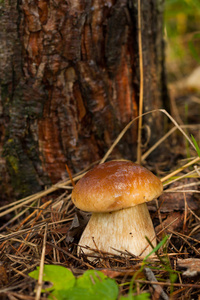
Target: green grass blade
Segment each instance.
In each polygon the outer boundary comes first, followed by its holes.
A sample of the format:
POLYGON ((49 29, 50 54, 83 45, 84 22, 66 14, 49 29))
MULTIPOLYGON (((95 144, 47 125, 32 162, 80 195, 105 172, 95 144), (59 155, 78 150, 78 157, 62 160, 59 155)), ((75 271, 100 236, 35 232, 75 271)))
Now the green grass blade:
POLYGON ((192 140, 196 149, 198 155, 200 158, 200 149, 197 143, 197 142, 193 136, 192 134, 191 136, 192 140))

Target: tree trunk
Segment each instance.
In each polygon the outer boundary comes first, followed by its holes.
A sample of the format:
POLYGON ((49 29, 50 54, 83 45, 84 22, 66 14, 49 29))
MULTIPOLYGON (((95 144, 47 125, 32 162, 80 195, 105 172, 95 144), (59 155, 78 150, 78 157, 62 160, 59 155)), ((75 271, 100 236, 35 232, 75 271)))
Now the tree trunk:
MULTIPOLYGON (((139 63, 137 17, 137 0, 68 0, 2 0, 0 4, 1 21, 0 26, 1 43, 0 48, 0 68, 1 134, 0 149, 2 154, 0 175, 1 187, 7 195, 13 190, 16 197, 20 197, 38 191, 46 185, 56 182, 67 175, 65 166, 66 162, 73 174, 102 157, 124 127, 130 120, 138 115, 139 81, 139 63)), ((142 16, 142 33, 144 68, 144 111, 163 107, 164 80, 162 28, 162 18, 163 0, 143 0, 141 12, 142 16)), ((134 160, 136 156, 137 124, 135 123, 112 153, 112 157, 122 157, 134 160)), ((161 117, 158 113, 155 118, 150 116, 144 120, 151 130, 151 142, 158 138, 162 122, 161 117)))

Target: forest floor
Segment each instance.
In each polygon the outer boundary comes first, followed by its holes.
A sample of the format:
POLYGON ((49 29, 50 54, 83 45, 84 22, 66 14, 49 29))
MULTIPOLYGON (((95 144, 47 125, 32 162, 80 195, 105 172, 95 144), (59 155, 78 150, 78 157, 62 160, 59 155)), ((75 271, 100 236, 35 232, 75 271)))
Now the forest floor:
MULTIPOLYGON (((70 269, 75 276, 80 276, 87 270, 98 270, 115 281, 118 287, 118 299, 150 299, 146 293, 150 294, 152 299, 200 299, 200 188, 200 158, 196 150, 192 145, 191 134, 195 137, 196 142, 200 140, 199 107, 200 102, 199 91, 195 91, 188 87, 180 81, 179 84, 170 85, 172 117, 176 119, 180 126, 171 123, 170 129, 162 139, 156 143, 155 147, 145 152, 142 157, 142 164, 158 175, 162 180, 164 187, 164 191, 160 198, 150 203, 149 208, 157 236, 159 247, 153 251, 153 255, 144 261, 128 252, 116 252, 116 256, 101 252, 93 261, 87 256, 77 256, 77 245, 81 234, 87 223, 89 215, 78 211, 71 201, 72 182, 69 178, 55 185, 44 191, 30 196, 0 208, 0 217, 9 216, 8 221, 1 224, 0 231, 0 299, 14 300, 19 299, 46 299, 49 295, 41 290, 42 276, 37 281, 28 275, 32 271, 39 265, 41 269, 46 265, 59 265, 70 269), (159 147, 165 150, 157 162, 151 162, 147 157, 153 149, 159 147), (184 130, 189 139, 185 138, 180 130, 184 130)), ((75 183, 86 170, 73 177, 75 183)), ((104 299, 117 299, 107 295, 104 299)), ((79 298, 58 298, 61 299, 83 299, 79 298)))

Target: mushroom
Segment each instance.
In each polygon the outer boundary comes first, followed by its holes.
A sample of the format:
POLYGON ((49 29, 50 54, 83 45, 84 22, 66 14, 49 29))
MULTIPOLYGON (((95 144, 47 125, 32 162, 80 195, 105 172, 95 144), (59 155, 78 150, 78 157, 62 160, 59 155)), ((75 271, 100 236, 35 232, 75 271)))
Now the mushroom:
MULTIPOLYGON (((95 253, 91 250, 96 248, 98 250, 116 254, 116 250, 124 251, 126 250, 137 256, 145 257, 152 250, 145 237, 146 235, 155 247, 156 241, 154 228, 152 222, 146 203, 156 198, 162 193, 163 189, 161 181, 152 173, 144 167, 129 161, 111 161, 98 165, 84 175, 75 186, 72 193, 72 201, 78 208, 84 211, 92 212, 91 217, 79 241, 79 246, 89 246, 81 249, 87 256, 95 253)), ((81 252, 79 248, 78 254, 81 252)))

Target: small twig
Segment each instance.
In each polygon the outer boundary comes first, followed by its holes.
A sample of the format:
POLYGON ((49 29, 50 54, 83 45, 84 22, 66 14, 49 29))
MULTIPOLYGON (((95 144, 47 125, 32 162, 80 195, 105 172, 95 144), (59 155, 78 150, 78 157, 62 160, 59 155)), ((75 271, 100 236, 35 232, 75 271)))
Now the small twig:
POLYGON ((185 193, 183 193, 184 199, 185 210, 184 211, 184 216, 183 229, 183 233, 185 231, 187 219, 188 207, 185 193))
MULTIPOLYGON (((169 229, 169 231, 177 236, 179 236, 185 243, 189 245, 190 248, 194 250, 194 252, 198 255, 200 255, 200 253, 194 246, 190 244, 184 236, 185 236, 185 235, 178 233, 175 232, 169 229)), ((186 236, 186 237, 191 239, 194 240, 193 238, 186 236)), ((196 240, 199 244, 200 242, 196 240)))
POLYGON ((16 230, 17 232, 26 222, 27 224, 28 220, 32 218, 35 214, 39 212, 39 210, 45 209, 50 203, 51 205, 52 200, 51 200, 47 202, 42 205, 35 210, 29 215, 28 214, 27 218, 23 219, 23 220, 19 225, 16 230))
MULTIPOLYGON (((136 278, 135 282, 138 282, 144 284, 151 284, 151 285, 153 284, 163 286, 172 286, 172 283, 166 282, 159 282, 153 281, 141 280, 137 280, 136 278)), ((173 286, 176 287, 181 287, 196 288, 200 288, 200 283, 199 285, 197 284, 192 283, 192 284, 173 283, 173 286)))
POLYGON ((178 218, 176 218, 166 226, 164 227, 157 233, 155 234, 158 236, 169 227, 175 222, 176 222, 178 218))
MULTIPOLYGON (((165 293, 160 285, 152 284, 153 287, 160 297, 161 297, 165 300, 168 300, 169 298, 166 293, 165 293)), ((148 277, 146 278, 152 282, 158 282, 154 274, 150 268, 145 267, 144 269, 146 277, 148 277)))
POLYGON ((99 249, 93 236, 92 239, 92 240, 96 249, 99 254, 102 259, 103 257, 103 255, 99 249))
MULTIPOLYGON (((34 220, 33 221, 32 226, 31 224, 31 228, 32 228, 39 218, 40 216, 43 212, 43 211, 38 209, 38 210, 35 211, 38 213, 34 220)), ((45 203, 40 207, 44 209, 47 208, 48 205, 51 204, 52 200, 49 200, 49 201, 45 203)), ((30 232, 28 232, 25 238, 25 241, 27 241, 30 235, 30 232)), ((22 242, 21 244, 17 250, 17 252, 19 252, 24 244, 22 242)), ((26 219, 25 220, 26 222, 26 219)))
POLYGON ((65 164, 66 169, 70 179, 73 186, 74 188, 75 185, 71 172, 67 164, 65 164))
POLYGON ((188 208, 189 210, 194 216, 199 222, 200 220, 200 219, 190 208, 189 206, 188 208))
POLYGON ((81 262, 86 266, 92 269, 94 269, 96 268, 87 263, 83 261, 79 258, 73 255, 69 252, 66 251, 60 247, 51 243, 47 241, 46 243, 52 247, 59 250, 61 252, 65 254, 66 256, 71 258, 79 262, 81 262))
POLYGON ((173 234, 177 235, 178 236, 187 238, 199 244, 200 244, 200 240, 198 240, 188 235, 187 237, 185 234, 179 232, 179 233, 173 231, 169 229, 169 231, 173 234))

